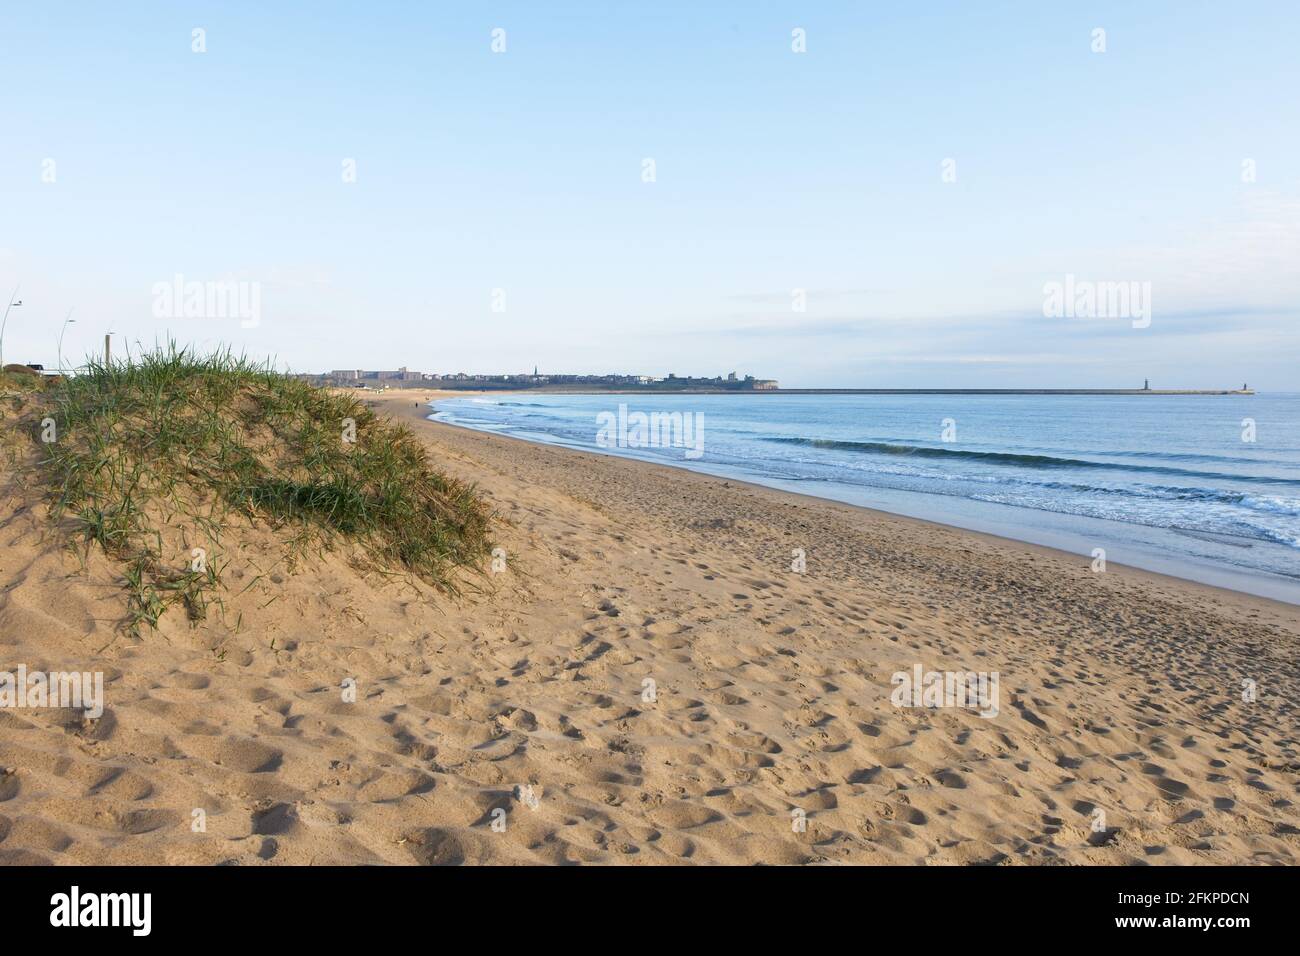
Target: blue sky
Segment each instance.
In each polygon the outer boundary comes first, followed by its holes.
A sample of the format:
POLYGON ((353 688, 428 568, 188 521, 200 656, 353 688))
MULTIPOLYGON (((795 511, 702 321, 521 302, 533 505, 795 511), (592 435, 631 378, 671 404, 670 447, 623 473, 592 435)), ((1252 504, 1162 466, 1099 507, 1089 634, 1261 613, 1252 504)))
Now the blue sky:
POLYGON ((407 366, 424 370, 758 374, 792 385, 1124 385, 1300 387, 1300 7, 1282 2, 1234 6, 1187 3, 674 3, 610 5, 591 3, 48 3, 0 9, 0 296, 22 283, 4 343, 6 360, 54 362, 60 324, 74 308, 64 352, 80 357, 111 328, 121 341, 223 343, 298 370, 407 366), (1065 278, 1151 283, 1151 323, 1043 317, 1043 284, 1065 278), (180 273, 188 281, 258 282, 262 312, 254 329, 232 318, 155 316, 153 286, 180 273), (793 29, 806 30, 807 53, 791 51, 793 29), (192 29, 205 29, 206 53, 192 53, 192 29), (491 52, 492 29, 505 29, 506 52, 491 52), (1105 29, 1106 52, 1093 53, 1093 29, 1105 29), (343 160, 356 160, 356 182, 343 182, 343 160), (643 182, 644 159, 655 160, 655 182, 643 182), (504 290, 505 312, 493 311, 493 289, 504 290), (1243 182, 1242 161, 1254 161, 1255 181, 1243 182))

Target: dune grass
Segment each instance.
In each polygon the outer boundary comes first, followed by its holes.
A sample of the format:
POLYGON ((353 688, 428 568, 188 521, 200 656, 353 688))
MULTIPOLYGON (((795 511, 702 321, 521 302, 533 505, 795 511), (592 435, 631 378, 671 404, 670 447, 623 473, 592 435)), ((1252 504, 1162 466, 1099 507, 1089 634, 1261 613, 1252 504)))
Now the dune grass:
POLYGON ((292 549, 341 537, 360 545, 377 567, 401 569, 442 590, 457 592, 460 569, 480 568, 489 553, 490 513, 473 487, 435 470, 410 430, 378 418, 355 398, 316 388, 226 351, 202 357, 173 344, 122 362, 88 364, 76 375, 47 386, 24 417, 28 432, 40 451, 35 473, 50 495, 53 517, 88 546, 96 546, 125 565, 124 583, 128 596, 127 630, 138 636, 142 625, 155 626, 167 607, 181 603, 191 621, 201 620, 221 590, 219 543, 232 513, 280 529, 292 549), (211 551, 199 560, 176 546, 167 530, 180 527, 186 541, 208 544, 211 551), (58 438, 47 442, 52 419, 58 438))

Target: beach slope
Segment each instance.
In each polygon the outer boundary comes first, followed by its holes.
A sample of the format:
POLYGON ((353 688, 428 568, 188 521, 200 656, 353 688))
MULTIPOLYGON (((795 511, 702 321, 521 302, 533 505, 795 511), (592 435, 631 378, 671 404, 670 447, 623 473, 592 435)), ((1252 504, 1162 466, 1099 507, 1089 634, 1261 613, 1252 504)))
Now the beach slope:
POLYGON ((824 863, 961 864, 1295 863, 1300 854, 1295 666, 1300 609, 1120 567, 1093 574, 1091 559, 674 469, 534 444, 427 422, 421 394, 400 391, 371 402, 416 431, 436 467, 476 483, 499 515, 497 564, 458 599, 327 552, 286 567, 276 537, 264 528, 232 529, 230 593, 223 614, 193 628, 177 613, 137 639, 122 635, 118 573, 96 554, 83 565, 48 531, 40 508, 12 486, 0 505, 0 665, 104 671, 106 711, 96 720, 72 710, 0 709, 0 863, 824 863), (996 673, 994 708, 895 706, 896 674, 996 673))

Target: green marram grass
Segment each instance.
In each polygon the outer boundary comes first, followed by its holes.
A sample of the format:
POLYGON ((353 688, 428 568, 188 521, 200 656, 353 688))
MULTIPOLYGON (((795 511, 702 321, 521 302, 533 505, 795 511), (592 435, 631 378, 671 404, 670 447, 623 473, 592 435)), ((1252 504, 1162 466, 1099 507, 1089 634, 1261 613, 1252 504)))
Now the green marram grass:
POLYGON ((122 362, 90 364, 46 388, 24 419, 40 451, 37 473, 50 494, 54 520, 125 565, 124 583, 128 598, 127 630, 138 636, 142 624, 155 627, 166 608, 181 603, 192 622, 205 618, 209 600, 220 600, 221 562, 215 555, 196 569, 189 554, 164 554, 164 525, 185 529, 187 541, 218 543, 232 513, 282 529, 294 549, 342 537, 363 547, 377 567, 403 570, 440 589, 456 593, 461 569, 480 569, 490 550, 491 514, 473 487, 433 469, 421 444, 408 429, 381 420, 354 397, 321 390, 227 351, 201 356, 173 344, 122 362), (58 440, 41 442, 41 421, 54 420, 58 440))

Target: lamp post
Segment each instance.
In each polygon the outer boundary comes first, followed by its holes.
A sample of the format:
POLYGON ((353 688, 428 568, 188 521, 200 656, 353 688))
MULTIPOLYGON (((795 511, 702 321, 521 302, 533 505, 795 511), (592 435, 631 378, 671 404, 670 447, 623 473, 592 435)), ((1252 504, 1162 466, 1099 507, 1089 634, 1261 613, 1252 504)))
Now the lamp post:
POLYGON ((75 324, 76 320, 71 318, 73 309, 70 308, 67 316, 62 326, 59 338, 58 351, 59 372, 61 376, 64 370, 63 366, 62 349, 62 344, 64 335, 69 324, 75 324))
POLYGON ((16 299, 20 286, 16 285, 14 290, 9 299, 4 313, 3 320, 0 320, 0 371, 2 371, 4 366, 3 355, 3 338, 9 312, 12 307, 21 306, 22 302, 16 299))

